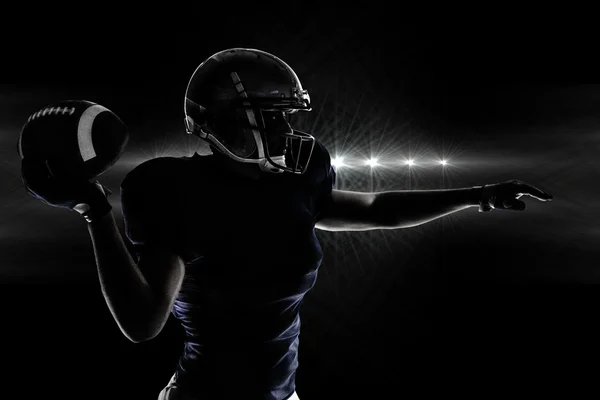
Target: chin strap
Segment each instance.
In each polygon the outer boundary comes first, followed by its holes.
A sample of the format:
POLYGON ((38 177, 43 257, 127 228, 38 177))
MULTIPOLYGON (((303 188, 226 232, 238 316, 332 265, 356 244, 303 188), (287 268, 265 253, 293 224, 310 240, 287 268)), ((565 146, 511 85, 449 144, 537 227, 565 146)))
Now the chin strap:
MULTIPOLYGON (((265 159, 260 162, 259 165, 262 171, 268 172, 271 173, 281 173, 285 172, 285 171, 273 165, 265 158, 265 159)), ((275 162, 281 162, 284 166, 285 164, 285 156, 281 156, 277 157, 274 157, 271 159, 275 162)))

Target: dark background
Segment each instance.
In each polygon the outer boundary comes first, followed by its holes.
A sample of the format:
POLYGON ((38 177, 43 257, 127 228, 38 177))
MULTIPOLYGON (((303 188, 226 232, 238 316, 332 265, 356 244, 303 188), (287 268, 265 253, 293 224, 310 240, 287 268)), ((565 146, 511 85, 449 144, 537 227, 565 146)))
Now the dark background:
MULTIPOLYGON (((21 186, 16 141, 26 117, 49 103, 78 98, 97 102, 117 113, 130 128, 131 138, 123 158, 100 180, 116 193, 125 173, 148 158, 206 153, 206 147, 183 132, 183 92, 196 65, 215 52, 230 47, 252 47, 270 51, 287 61, 299 74, 315 105, 313 112, 297 123, 324 143, 331 152, 359 160, 375 153, 382 161, 411 157, 426 161, 449 155, 450 166, 383 167, 370 174, 365 166, 338 170, 338 189, 369 191, 466 187, 518 178, 555 195, 552 203, 541 203, 526 197, 527 209, 522 213, 495 211, 483 215, 473 208, 409 230, 342 233, 317 232, 326 253, 316 287, 307 295, 303 308, 298 392, 302 400, 345 397, 371 392, 367 399, 390 391, 394 398, 416 398, 432 392, 485 398, 499 391, 528 393, 582 390, 597 380, 598 333, 596 316, 599 294, 597 203, 600 88, 596 80, 594 30, 586 21, 479 17, 477 21, 412 19, 409 15, 361 9, 314 9, 286 6, 268 11, 213 13, 182 10, 177 18, 116 26, 109 20, 92 24, 57 21, 22 32, 7 31, 0 73, 0 311, 3 321, 1 353, 3 386, 27 399, 59 393, 61 398, 154 399, 171 376, 181 347, 181 332, 173 318, 156 340, 134 345, 121 334, 104 303, 96 275, 92 248, 84 221, 72 213, 47 207, 31 198, 21 186)), ((122 229, 118 195, 110 197, 122 229)))

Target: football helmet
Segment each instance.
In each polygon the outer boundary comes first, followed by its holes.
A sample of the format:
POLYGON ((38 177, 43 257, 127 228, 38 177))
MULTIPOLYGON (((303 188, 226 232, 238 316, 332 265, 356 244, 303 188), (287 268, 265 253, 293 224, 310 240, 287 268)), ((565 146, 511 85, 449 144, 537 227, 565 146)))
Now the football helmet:
POLYGON ((276 173, 289 172, 300 175, 306 171, 313 151, 315 138, 310 134, 292 129, 289 122, 289 116, 299 111, 311 111, 309 94, 302 86, 298 77, 289 65, 274 55, 261 50, 242 48, 233 48, 218 52, 201 63, 190 78, 186 91, 184 108, 186 131, 208 142, 213 148, 236 161, 246 163, 257 163, 263 171, 276 173))

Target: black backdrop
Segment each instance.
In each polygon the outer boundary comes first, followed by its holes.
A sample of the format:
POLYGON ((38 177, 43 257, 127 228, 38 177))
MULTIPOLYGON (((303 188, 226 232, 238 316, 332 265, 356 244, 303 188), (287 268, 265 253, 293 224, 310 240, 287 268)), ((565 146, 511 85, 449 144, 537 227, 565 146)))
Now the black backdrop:
MULTIPOLYGON (((344 138, 367 148, 374 138, 392 141, 404 135, 419 133, 430 143, 457 141, 466 161, 446 186, 459 187, 517 178, 540 186, 556 197, 549 205, 529 200, 526 212, 478 214, 473 208, 454 217, 402 232, 335 234, 319 232, 326 253, 318 284, 304 302, 298 393, 302 399, 345 398, 365 391, 369 399, 391 391, 391 398, 416 398, 430 391, 483 398, 500 390, 535 393, 541 390, 576 390, 595 382, 598 329, 595 322, 598 300, 596 254, 597 218, 596 191, 600 88, 595 83, 593 32, 582 22, 557 23, 510 19, 497 22, 482 16, 479 23, 416 21, 383 12, 324 10, 282 7, 267 15, 243 13, 212 19, 210 14, 179 15, 190 29, 178 30, 171 27, 179 19, 114 28, 110 24, 43 26, 26 36, 7 39, 0 77, 2 168, 1 248, 2 382, 9 393, 21 393, 20 397, 153 399, 170 378, 181 346, 181 331, 173 319, 155 341, 133 345, 120 333, 105 306, 95 274, 93 255, 86 229, 77 216, 46 208, 30 199, 20 186, 15 145, 20 126, 29 114, 46 104, 68 98, 85 98, 108 106, 120 115, 132 129, 132 139, 123 160, 104 180, 114 190, 126 172, 142 159, 166 153, 170 143, 183 152, 181 120, 182 93, 196 64, 221 48, 243 46, 262 48, 281 56, 293 66, 312 93, 317 109, 330 114, 315 128, 333 153, 344 138), (407 130, 385 131, 382 123, 368 124, 379 111, 407 130), (141 157, 139 149, 154 148, 141 157), (338 117, 348 123, 335 125, 338 117)), ((369 190, 360 174, 342 176, 339 184, 348 189, 369 190)), ((405 182, 389 174, 376 180, 378 189, 406 188, 405 182)), ((437 180, 423 175, 412 187, 438 188, 437 180)))

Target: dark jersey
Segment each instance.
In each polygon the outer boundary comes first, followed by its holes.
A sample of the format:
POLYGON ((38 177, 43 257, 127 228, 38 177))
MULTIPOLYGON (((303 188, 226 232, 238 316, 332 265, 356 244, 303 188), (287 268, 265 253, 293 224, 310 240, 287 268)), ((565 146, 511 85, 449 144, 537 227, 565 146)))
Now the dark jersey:
POLYGON ((166 246, 182 257, 186 265, 185 278, 172 311, 185 330, 185 345, 176 370, 177 383, 203 398, 287 399, 295 390, 295 376, 297 367, 300 324, 299 310, 304 296, 314 285, 323 254, 313 228, 329 206, 335 178, 329 154, 323 145, 316 141, 309 167, 303 175, 265 173, 258 181, 234 175, 218 167, 216 155, 184 157, 161 157, 144 162, 129 173, 121 185, 122 208, 127 236, 139 255, 145 245, 166 246))

